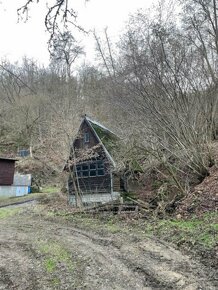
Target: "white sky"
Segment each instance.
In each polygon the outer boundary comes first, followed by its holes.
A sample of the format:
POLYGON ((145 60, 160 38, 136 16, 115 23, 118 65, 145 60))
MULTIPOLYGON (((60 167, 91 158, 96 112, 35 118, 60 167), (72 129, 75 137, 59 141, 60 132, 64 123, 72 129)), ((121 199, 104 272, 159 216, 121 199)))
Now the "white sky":
MULTIPOLYGON (((17 22, 17 8, 26 2, 26 0, 0 0, 0 59, 5 58, 9 59, 11 61, 20 61, 25 54, 28 57, 36 59, 40 64, 48 64, 49 60, 49 55, 47 49, 48 34, 45 33, 44 18, 46 11, 45 5, 47 1, 42 0, 37 4, 31 5, 30 17, 31 17, 27 23, 17 22)), ((146 8, 150 6, 153 1, 151 0, 90 0, 89 2, 85 2, 85 0, 72 0, 74 7, 78 12, 78 24, 82 26, 87 30, 96 29, 97 33, 100 33, 107 25, 109 34, 112 37, 117 37, 128 19, 128 15, 136 11, 141 8, 146 8)), ((79 36, 83 42, 87 51, 86 59, 93 59, 94 43, 91 36, 85 36, 82 32, 79 36)))

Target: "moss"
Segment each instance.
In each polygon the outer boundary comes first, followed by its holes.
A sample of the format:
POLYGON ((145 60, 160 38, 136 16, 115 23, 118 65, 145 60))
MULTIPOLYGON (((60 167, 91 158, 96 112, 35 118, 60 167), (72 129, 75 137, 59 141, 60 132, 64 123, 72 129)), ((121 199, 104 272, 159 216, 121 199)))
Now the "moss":
POLYGON ((117 142, 118 138, 116 136, 109 132, 106 132, 105 130, 98 126, 94 124, 92 124, 93 127, 99 137, 106 148, 110 153, 117 147, 117 142))

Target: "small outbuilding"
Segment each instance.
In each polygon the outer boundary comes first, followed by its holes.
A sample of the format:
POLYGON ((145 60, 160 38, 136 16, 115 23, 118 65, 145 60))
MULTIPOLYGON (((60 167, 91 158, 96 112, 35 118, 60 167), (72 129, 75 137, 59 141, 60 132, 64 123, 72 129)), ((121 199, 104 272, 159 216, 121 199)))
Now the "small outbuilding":
POLYGON ((22 196, 27 194, 30 192, 31 180, 31 174, 21 175, 18 173, 15 174, 15 165, 16 159, 8 158, 4 158, 0 157, 0 197, 11 197, 22 196))
POLYGON ((82 121, 75 139, 72 144, 70 156, 65 166, 65 170, 69 172, 68 186, 69 196, 69 203, 76 205, 79 199, 83 204, 100 203, 104 203, 118 199, 120 197, 121 185, 120 183, 121 179, 119 175, 116 171, 116 164, 112 154, 113 150, 114 150, 119 139, 113 132, 98 122, 93 120, 86 116, 85 116, 82 121))
POLYGON ((1 185, 5 186, 9 186, 13 184, 15 168, 15 165, 16 159, 6 158, 1 158, 0 156, 0 187, 1 185))

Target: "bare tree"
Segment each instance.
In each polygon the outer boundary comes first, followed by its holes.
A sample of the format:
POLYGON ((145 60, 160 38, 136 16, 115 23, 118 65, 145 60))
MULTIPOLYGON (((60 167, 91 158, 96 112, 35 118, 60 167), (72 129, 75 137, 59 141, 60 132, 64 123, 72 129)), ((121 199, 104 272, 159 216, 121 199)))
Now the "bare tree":
POLYGON ((144 137, 142 143, 145 147, 152 148, 153 153, 160 161, 165 163, 165 167, 173 179, 175 184, 182 194, 186 194, 186 186, 183 180, 179 178, 181 171, 185 177, 190 170, 202 178, 208 174, 208 168, 211 158, 207 143, 211 141, 212 131, 209 108, 211 104, 216 105, 214 98, 215 90, 211 85, 210 78, 204 68, 200 55, 193 54, 193 44, 187 41, 186 32, 170 20, 162 25, 158 18, 146 20, 146 15, 141 12, 131 18, 129 26, 119 45, 120 53, 119 57, 116 61, 116 79, 109 61, 111 54, 105 50, 97 39, 97 43, 103 62, 106 66, 109 75, 120 89, 122 99, 116 95, 116 103, 135 118, 135 131, 141 131, 144 137), (177 162, 172 163, 172 156, 177 162))
POLYGON ((72 74, 72 66, 76 59, 83 54, 84 54, 83 48, 79 45, 77 43, 75 39, 69 31, 66 31, 62 33, 55 34, 50 44, 50 48, 51 60, 52 61, 58 65, 58 66, 63 68, 63 71, 66 75, 67 79, 70 79, 72 74))
POLYGON ((204 72, 206 90, 207 92, 205 96, 208 100, 208 117, 207 122, 211 127, 212 133, 214 138, 216 138, 216 117, 217 111, 218 93, 217 94, 218 77, 218 13, 217 0, 187 0, 182 3, 183 11, 184 11, 182 20, 184 29, 185 30, 184 35, 192 47, 192 53, 198 55, 198 65, 200 65, 201 73, 204 72))

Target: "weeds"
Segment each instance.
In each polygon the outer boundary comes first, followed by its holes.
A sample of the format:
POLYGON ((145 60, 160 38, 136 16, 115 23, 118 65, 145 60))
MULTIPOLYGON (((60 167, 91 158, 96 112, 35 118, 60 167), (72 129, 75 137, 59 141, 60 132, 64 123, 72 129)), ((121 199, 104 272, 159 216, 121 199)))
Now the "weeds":
POLYGON ((51 273, 52 272, 55 270, 57 265, 56 266, 56 261, 55 261, 51 258, 49 258, 45 260, 45 265, 46 271, 51 273))
POLYGON ((84 268, 87 262, 80 257, 78 258, 76 254, 71 253, 63 247, 63 245, 53 241, 49 240, 45 241, 46 240, 42 240, 38 243, 37 247, 39 251, 43 256, 43 265, 48 277, 50 282, 53 287, 62 287, 68 278, 68 283, 71 283, 72 289, 79 289, 81 282, 81 275, 84 271, 84 268))
POLYGON ((213 213, 208 213, 200 217, 193 216, 192 218, 184 220, 180 219, 172 219, 168 218, 164 219, 151 218, 145 221, 141 220, 127 220, 123 221, 116 216, 104 216, 91 217, 87 215, 79 215, 68 217, 66 218, 79 227, 89 230, 91 229, 106 235, 110 233, 114 234, 119 233, 125 233, 129 232, 139 235, 143 240, 146 236, 153 237, 155 236, 164 239, 178 246, 185 244, 190 246, 201 246, 204 248, 209 250, 214 248, 218 241, 218 212, 213 213))
MULTIPOLYGON (((189 244, 195 245, 199 244, 207 249, 210 249, 214 247, 218 241, 218 213, 209 213, 211 214, 206 214, 201 217, 193 217, 188 220, 172 220, 168 219, 164 220, 158 220, 154 223, 153 228, 153 234, 164 238, 169 241, 174 242, 179 245, 184 243, 189 244)), ((147 226, 147 224, 144 225, 147 226)))
POLYGON ((18 208, 1 208, 0 211, 0 219, 4 219, 14 215, 20 212, 22 210, 18 208))
POLYGON ((64 263, 68 269, 72 269, 72 265, 71 258, 70 254, 60 245, 58 243, 52 242, 48 241, 50 242, 40 242, 39 249, 41 253, 45 254, 46 258, 45 259, 45 268, 47 272, 53 272, 57 270, 57 267, 58 263, 64 263))

